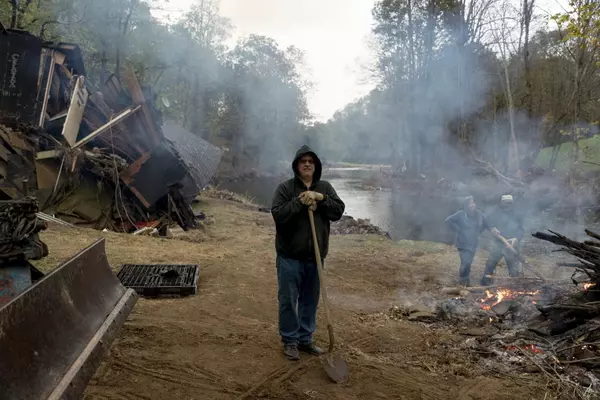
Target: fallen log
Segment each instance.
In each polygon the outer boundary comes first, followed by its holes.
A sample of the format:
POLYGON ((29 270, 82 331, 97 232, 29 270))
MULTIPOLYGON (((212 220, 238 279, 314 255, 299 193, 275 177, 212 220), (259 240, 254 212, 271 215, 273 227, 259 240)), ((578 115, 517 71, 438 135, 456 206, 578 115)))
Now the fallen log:
POLYGON ((497 287, 496 285, 492 286, 488 286, 468 287, 446 287, 442 288, 442 294, 454 295, 465 296, 471 293, 482 292, 486 290, 493 289, 497 287))

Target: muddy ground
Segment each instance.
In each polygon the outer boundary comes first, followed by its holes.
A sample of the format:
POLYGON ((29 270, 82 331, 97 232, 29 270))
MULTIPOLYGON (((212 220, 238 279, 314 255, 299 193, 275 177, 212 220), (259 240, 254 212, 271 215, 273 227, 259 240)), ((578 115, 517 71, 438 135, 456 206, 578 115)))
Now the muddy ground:
MULTIPOLYGON (((479 399, 536 399, 553 398, 539 374, 494 375, 475 368, 467 354, 441 349, 466 339, 449 331, 430 329, 423 324, 391 320, 382 315, 393 305, 419 302, 420 297, 438 294, 442 286, 452 283, 456 274, 458 258, 452 247, 424 242, 393 242, 382 237, 347 235, 333 237, 326 267, 334 322, 339 342, 338 351, 349 363, 351 376, 348 384, 336 385, 328 381, 318 360, 305 355, 300 362, 290 362, 283 357, 277 332, 277 289, 274 262, 274 227, 270 216, 232 202, 203 198, 200 206, 211 218, 204 231, 191 233, 188 238, 170 240, 53 226, 41 236, 50 248, 50 255, 37 265, 48 270, 103 235, 107 240, 108 257, 115 271, 123 263, 196 263, 201 265, 197 295, 182 299, 140 300, 86 392, 85 399, 138 399, 142 400, 175 399, 479 399)), ((316 339, 322 345, 328 342, 320 310, 316 339)), ((483 253, 477 256, 472 277, 479 279, 485 258, 483 253)))

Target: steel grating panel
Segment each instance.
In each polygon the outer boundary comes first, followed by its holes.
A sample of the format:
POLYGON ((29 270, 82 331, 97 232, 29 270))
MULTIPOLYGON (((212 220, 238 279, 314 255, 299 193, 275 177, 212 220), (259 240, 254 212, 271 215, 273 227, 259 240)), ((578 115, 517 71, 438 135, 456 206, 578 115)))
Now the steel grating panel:
POLYGON ((123 285, 128 288, 134 289, 138 294, 146 296, 174 295, 178 294, 184 296, 196 294, 199 266, 190 264, 182 265, 160 264, 139 265, 137 264, 127 264, 122 266, 117 276, 123 285))

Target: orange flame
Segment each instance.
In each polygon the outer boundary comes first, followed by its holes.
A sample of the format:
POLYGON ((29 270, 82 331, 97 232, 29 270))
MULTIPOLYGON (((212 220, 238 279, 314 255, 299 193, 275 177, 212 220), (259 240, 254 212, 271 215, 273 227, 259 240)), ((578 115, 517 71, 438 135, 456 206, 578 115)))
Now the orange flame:
MULTIPOLYGON (((540 293, 540 290, 532 291, 522 291, 512 290, 504 288, 498 288, 495 294, 493 294, 488 290, 485 291, 485 298, 480 299, 479 302, 483 304, 481 304, 481 308, 487 311, 497 304, 504 300, 513 299, 525 295, 530 296, 534 296, 540 293)), ((535 301, 532 302, 535 304, 535 301)))
POLYGON ((596 286, 596 283, 592 282, 588 282, 583 284, 583 290, 586 291, 595 286, 596 286))
MULTIPOLYGON (((520 348, 520 349, 529 351, 536 354, 543 353, 543 350, 533 344, 528 344, 530 345, 525 345, 520 348)), ((507 346, 507 351, 515 351, 519 349, 519 347, 515 345, 511 345, 507 346)))

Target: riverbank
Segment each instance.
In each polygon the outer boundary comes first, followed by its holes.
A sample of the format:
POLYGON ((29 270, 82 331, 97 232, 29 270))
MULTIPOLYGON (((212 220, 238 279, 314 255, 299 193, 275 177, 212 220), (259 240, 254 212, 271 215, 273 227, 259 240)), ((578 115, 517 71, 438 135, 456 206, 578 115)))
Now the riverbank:
MULTIPOLYGON (((384 399, 412 398, 493 399, 552 398, 541 375, 514 371, 498 375, 476 367, 468 353, 447 350, 466 339, 448 330, 434 330, 423 324, 391 319, 386 315, 392 306, 419 306, 426 298, 439 296, 440 288, 454 283, 458 258, 452 246, 426 242, 394 241, 375 235, 337 235, 332 237, 331 252, 326 264, 332 315, 339 343, 338 351, 350 364, 350 382, 344 385, 335 385, 328 382, 318 360, 305 356, 299 363, 291 363, 282 356, 277 331, 277 289, 274 265, 274 226, 270 215, 232 201, 201 197, 199 205, 210 221, 201 230, 188 234, 198 236, 193 240, 163 239, 53 226, 41 235, 50 248, 50 255, 36 265, 47 271, 100 236, 106 237, 108 258, 114 269, 125 263, 198 263, 200 267, 197 295, 182 299, 140 300, 86 392, 85 399, 248 399, 261 398, 284 399, 384 399)), ((328 341, 320 310, 316 339, 322 346, 328 341)), ((485 252, 476 257, 473 276, 481 276, 485 259, 485 252)))

